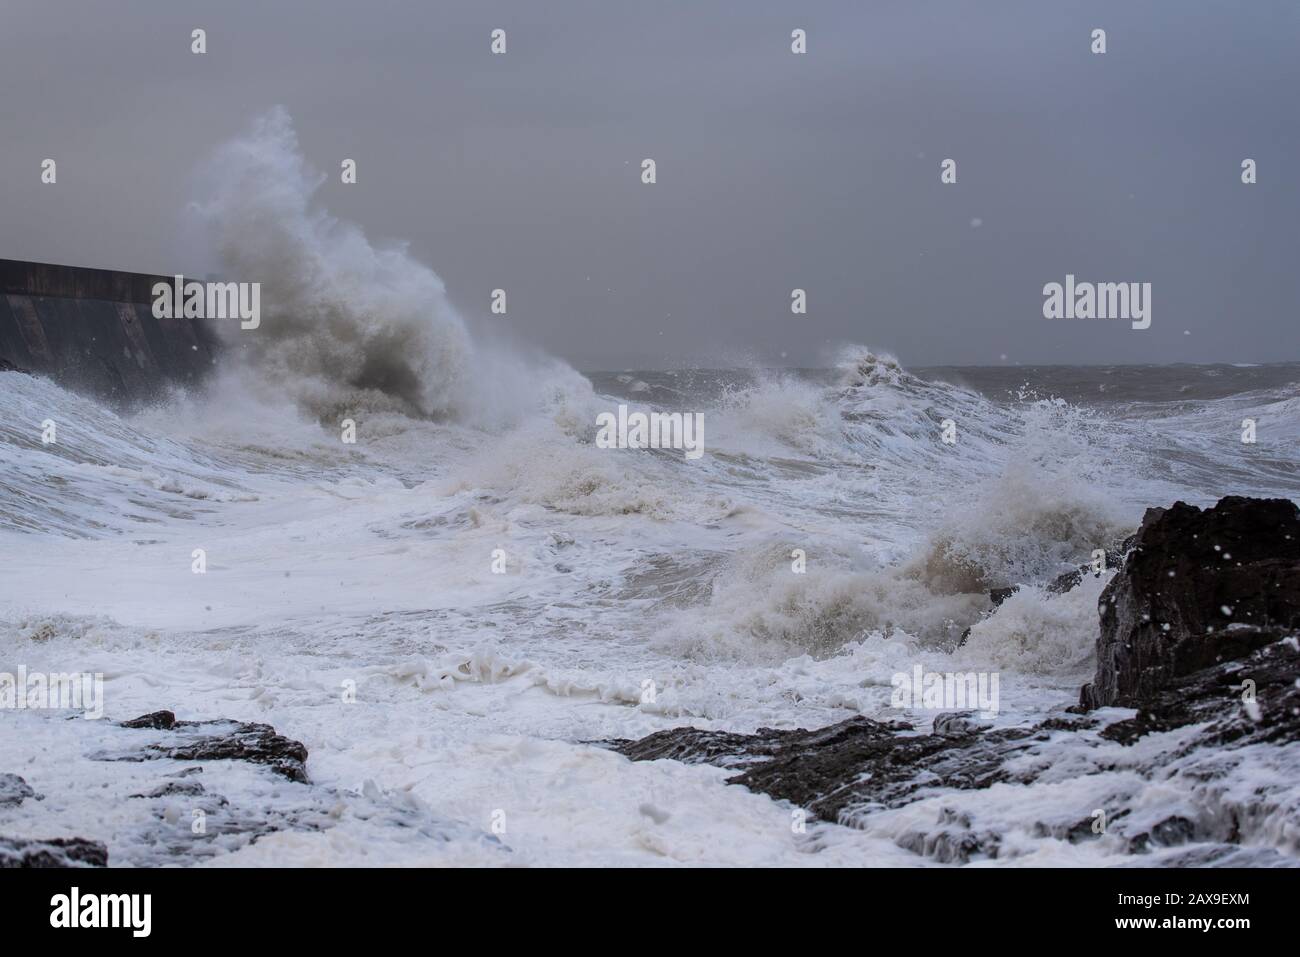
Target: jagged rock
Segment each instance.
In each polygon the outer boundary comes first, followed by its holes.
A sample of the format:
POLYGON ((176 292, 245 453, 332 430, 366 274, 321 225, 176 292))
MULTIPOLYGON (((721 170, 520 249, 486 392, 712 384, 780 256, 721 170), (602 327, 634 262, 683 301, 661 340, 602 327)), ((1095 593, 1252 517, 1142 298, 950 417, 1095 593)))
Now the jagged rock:
POLYGON ((128 795, 130 798, 147 799, 153 799, 165 797, 195 797, 204 795, 206 790, 203 784, 197 781, 170 781, 156 787, 147 792, 128 795))
POLYGON ((1013 752, 1023 749, 1035 732, 1026 728, 981 733, 982 729, 964 721, 965 715, 946 722, 941 714, 937 720, 944 733, 917 735, 904 723, 882 723, 858 716, 819 730, 776 730, 765 727, 752 736, 685 728, 659 732, 638 741, 614 740, 605 744, 636 761, 669 758, 693 763, 705 763, 743 771, 728 781, 801 806, 820 819, 835 821, 846 811, 906 804, 921 787, 982 788, 1010 777, 1001 767, 1013 752))
POLYGON ((879 807, 897 807, 911 802, 922 788, 982 789, 1011 777, 1003 768, 1010 755, 1025 748, 1034 731, 1027 729, 961 734, 900 735, 886 727, 867 728, 857 723, 868 719, 856 718, 826 730, 792 733, 788 745, 769 760, 752 767, 730 781, 804 807, 818 818, 834 821, 879 807))
POLYGON ((302 743, 280 735, 270 725, 219 720, 198 722, 177 720, 171 711, 158 711, 122 723, 121 727, 168 731, 178 736, 179 740, 150 743, 138 750, 98 756, 103 760, 141 761, 162 758, 189 761, 218 760, 239 760, 264 765, 292 781, 310 783, 305 766, 309 753, 302 743))
POLYGON ((47 840, 29 840, 0 836, 0 868, 57 868, 80 867, 106 867, 108 863, 108 849, 103 843, 78 838, 59 838, 47 840))
POLYGON ((1252 629, 1233 636, 1256 649, 1241 659, 1234 658, 1175 678, 1164 688, 1152 696, 1133 718, 1110 724, 1100 732, 1102 737, 1129 745, 1145 734, 1210 722, 1191 747, 1300 740, 1300 638, 1274 629, 1252 629))
MULTIPOLYGON (((1085 575, 1096 574, 1091 563, 1085 563, 1061 574, 1044 586, 1044 590, 1050 595, 1063 595, 1081 583, 1085 575)), ((1133 541, 1132 535, 1120 545, 1109 547, 1105 550, 1107 568, 1117 567, 1123 562, 1123 557, 1133 541)), ((1014 584, 1009 586, 994 588, 988 592, 992 610, 995 610, 1020 589, 1020 585, 1014 584)), ((963 647, 969 638, 972 629, 967 627, 958 641, 957 647, 963 647)))
MULTIPOLYGON (((359 832, 380 845, 400 832, 407 839, 439 845, 476 841, 495 852, 511 854, 506 844, 474 824, 442 817, 406 789, 386 790, 367 780, 359 791, 307 784, 288 784, 268 771, 267 762, 294 762, 279 769, 281 774, 299 770, 308 753, 300 744, 274 734, 267 726, 224 721, 182 721, 169 712, 157 712, 117 725, 68 720, 62 716, 29 714, 24 720, 44 720, 65 737, 60 760, 144 762, 170 756, 187 763, 166 766, 137 763, 130 772, 107 776, 106 784, 65 794, 41 811, 41 820, 52 821, 48 831, 25 814, 0 808, 0 836, 0 854, 0 867, 105 865, 110 846, 114 863, 120 866, 188 866, 238 852, 277 832, 323 832, 347 821, 351 841, 359 832), (82 822, 86 802, 113 801, 114 815, 103 833, 89 832, 82 822), (33 840, 52 834, 75 835, 99 840, 33 840), (97 743, 94 749, 76 747, 83 733, 90 731, 97 743), (156 778, 140 774, 158 768, 156 778)), ((85 767, 84 780, 104 781, 106 768, 85 767)))
POLYGON ((15 807, 21 804, 26 798, 39 797, 21 776, 9 773, 0 773, 0 807, 15 807))
POLYGON ((1080 705, 1086 709, 1114 705, 1140 708, 1175 679, 1224 658, 1245 656, 1269 639, 1258 628, 1300 629, 1300 512, 1291 501, 1226 497, 1211 509, 1202 510, 1178 501, 1170 509, 1149 509, 1121 569, 1100 598, 1101 630, 1097 648, 1098 665, 1095 680, 1081 690, 1080 705), (1243 625, 1255 627, 1253 636, 1233 634, 1243 625))
POLYGON ((213 729, 224 728, 224 733, 205 734, 178 745, 152 745, 145 749, 153 756, 192 761, 213 760, 240 760, 264 765, 292 781, 310 783, 305 767, 308 754, 306 747, 299 742, 279 735, 271 726, 262 724, 240 724, 220 721, 197 723, 193 726, 205 725, 213 729))
POLYGON ((997 588, 990 590, 989 595, 990 600, 994 608, 999 607, 1003 602, 1017 591, 1020 586, 1009 586, 1011 587, 997 588))
MULTIPOLYGON (((1193 738, 1154 751, 1137 772, 1147 779, 1159 779, 1185 758, 1259 743, 1300 741, 1300 638, 1275 631, 1242 639, 1247 644, 1270 641, 1247 656, 1196 670, 1162 691, 1150 708, 1096 731, 1101 719, 1094 715, 1053 714, 1034 726, 989 730, 968 711, 937 715, 932 734, 917 734, 907 724, 875 722, 859 716, 819 730, 760 730, 753 735, 682 728, 658 732, 638 741, 605 742, 634 760, 670 759, 711 764, 740 772, 727 781, 802 807, 812 818, 854 826, 876 811, 904 806, 946 790, 980 790, 999 784, 1030 784, 1052 771, 1067 752, 1084 767, 1101 738, 1128 745, 1148 734, 1194 724, 1205 725, 1193 738)), ((900 846, 944 863, 964 863, 975 857, 998 858, 1001 837, 944 808, 933 828, 906 831, 895 840, 900 846)), ((1212 828, 1174 816, 1131 827, 1126 837, 1128 853, 1143 854, 1189 842, 1235 843, 1238 834, 1230 818, 1212 828)), ((1099 838, 1092 817, 1027 824, 1034 833, 1076 843, 1099 838)), ((1109 762, 1091 764, 1093 774, 1111 770, 1109 762)), ((1111 826, 1127 817, 1125 810, 1113 816, 1111 826)))
MULTIPOLYGON (((897 808, 948 791, 1030 784, 1044 776, 1060 781, 1063 767, 1103 775, 1116 768, 1107 741, 1130 745, 1146 735, 1199 725, 1190 736, 1170 735, 1124 766, 1143 781, 1167 781, 1171 775, 1211 782, 1220 771, 1222 753, 1258 744, 1292 744, 1300 740, 1300 523, 1291 502, 1228 498, 1206 512, 1183 505, 1149 510, 1119 573, 1103 593, 1102 620, 1109 623, 1106 667, 1110 685, 1141 705, 1135 716, 1103 725, 1108 713, 1053 713, 1032 727, 990 729, 971 712, 940 713, 930 734, 918 734, 908 725, 857 717, 819 730, 761 730, 752 735, 681 728, 658 732, 640 740, 604 742, 634 760, 670 759, 716 765, 739 772, 728 781, 800 806, 815 818, 854 826, 877 810, 897 808), (1233 602, 1233 621, 1217 605, 1233 602)), ((1117 808, 1100 830, 1086 808, 1025 823, 1030 832, 1076 843, 1117 834, 1128 853, 1205 866, 1229 863, 1280 864, 1286 859, 1271 849, 1239 848, 1249 817, 1224 797, 1224 810, 1200 815, 1132 813, 1131 793, 1121 789, 1094 799, 1102 808, 1117 808), (1186 852, 1162 853, 1185 844, 1186 852)), ((1000 836, 967 815, 941 805, 935 825, 910 827, 895 838, 898 845, 941 862, 958 863, 1005 853, 1000 836)), ((1280 804, 1272 811, 1267 787, 1256 791, 1259 814, 1288 813, 1280 804)))
POLYGON ((1149 830, 1136 835, 1129 840, 1129 852, 1134 853, 1144 853, 1153 846, 1173 846, 1187 843, 1197 837, 1197 826, 1186 818, 1176 815, 1162 820, 1149 830))
POLYGON ((121 727, 135 729, 173 730, 178 724, 174 712, 163 710, 144 715, 121 723, 121 727))
POLYGON ((738 768, 771 756, 780 746, 784 732, 763 728, 753 735, 735 733, 706 731, 690 727, 683 727, 657 732, 639 740, 621 739, 600 742, 636 761, 667 759, 676 760, 686 764, 707 764, 728 768, 738 768))
MULTIPOLYGON (((1006 587, 994 588, 989 591, 989 597, 992 607, 992 611, 996 609, 1019 590, 1019 584, 1006 587)), ((957 648, 965 647, 973 628, 967 626, 964 630, 957 643, 957 648)), ((1076 570, 1067 573, 1062 577, 1075 576, 1074 585, 1080 580, 1080 572, 1076 570)), ((1048 586, 1049 590, 1054 586, 1056 582, 1048 586)))
POLYGON ((1001 841, 1000 835, 987 831, 977 832, 972 830, 970 819, 947 810, 940 815, 939 830, 925 831, 910 831, 900 836, 896 842, 900 847, 942 863, 964 864, 978 856, 997 859, 1001 841))
MULTIPOLYGON (((1053 595, 1065 594, 1081 583, 1085 575, 1100 575, 1091 562, 1087 562, 1059 575, 1043 587, 1046 592, 1053 595)), ((1136 536, 1130 536, 1119 544, 1105 547, 1105 569, 1116 568, 1122 565, 1125 556, 1132 546, 1136 536)), ((1017 584, 1004 588, 993 589, 989 594, 995 608, 1018 590, 1021 586, 1017 584)))
POLYGON ((970 734, 985 730, 991 727, 990 723, 978 719, 975 712, 970 711, 942 713, 933 720, 933 733, 942 735, 963 734, 970 734))

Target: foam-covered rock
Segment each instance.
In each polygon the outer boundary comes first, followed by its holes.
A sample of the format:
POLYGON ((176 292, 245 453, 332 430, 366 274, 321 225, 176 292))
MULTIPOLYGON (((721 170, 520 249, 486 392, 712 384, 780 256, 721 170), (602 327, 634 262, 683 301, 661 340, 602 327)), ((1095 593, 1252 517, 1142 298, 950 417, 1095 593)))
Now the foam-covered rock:
POLYGON ((1227 497, 1206 511, 1180 502, 1167 509, 1149 509, 1121 569, 1101 595, 1096 678, 1080 692, 1084 709, 1108 706, 1141 707, 1176 680, 1224 660, 1244 657, 1276 638, 1269 629, 1300 629, 1300 510, 1289 500, 1227 497))

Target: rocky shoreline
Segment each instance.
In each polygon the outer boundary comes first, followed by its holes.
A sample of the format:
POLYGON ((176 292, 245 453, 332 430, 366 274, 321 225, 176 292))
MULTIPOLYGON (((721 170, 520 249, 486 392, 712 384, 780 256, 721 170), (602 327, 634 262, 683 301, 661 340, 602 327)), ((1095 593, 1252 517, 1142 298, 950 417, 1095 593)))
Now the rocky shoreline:
MULTIPOLYGON (((879 829, 901 847, 936 862, 960 863, 1014 856, 1009 827, 985 821, 986 811, 1034 785, 1046 795, 1014 827, 1072 844, 1094 841, 1134 861, 1166 865, 1294 865, 1300 810, 1287 788, 1300 768, 1300 513, 1291 501, 1228 497, 1205 511, 1181 503, 1148 511, 1139 529, 1109 561, 1117 570, 1098 600, 1097 672, 1078 697, 1030 725, 998 726, 969 711, 940 713, 928 730, 904 721, 876 721, 861 716, 814 730, 760 729, 753 735, 678 727, 641 738, 598 742, 636 761, 667 760, 716 766, 735 772, 727 781, 786 802, 809 821, 879 829), (1242 770, 1246 754, 1265 774, 1251 781, 1242 770), (1152 800, 1152 786, 1166 786, 1178 800, 1152 800), (962 795, 988 798, 977 810, 962 795)), ((130 862, 196 863, 281 830, 325 830, 344 815, 417 829, 435 840, 467 836, 464 828, 375 790, 344 792, 311 784, 306 746, 261 723, 178 720, 172 711, 158 711, 96 731, 97 744, 82 753, 85 760, 139 765, 166 759, 166 771, 120 793, 125 803, 140 806, 133 832, 112 839, 148 849, 130 862), (255 782, 256 801, 238 807, 214 786, 235 768, 255 782)), ((102 867, 111 863, 105 841, 82 837, 21 838, 0 834, 0 867, 102 867)), ((17 773, 0 773, 0 812, 44 799, 17 773)), ((1085 570, 1065 574, 1048 587, 1059 593, 1078 587, 1085 570)))
MULTIPOLYGON (((329 823, 324 811, 308 799, 297 813, 235 808, 226 797, 209 791, 197 776, 204 772, 204 762, 237 761, 266 768, 286 780, 308 785, 305 764, 309 753, 301 743, 278 735, 271 726, 227 721, 179 721, 171 711, 159 711, 120 723, 118 728, 145 733, 143 737, 123 736, 124 747, 91 752, 88 760, 142 762, 163 759, 195 763, 192 767, 162 777, 154 787, 126 798, 150 804, 156 825, 151 836, 152 842, 170 844, 175 857, 202 857, 205 844, 215 851, 211 841, 193 841, 193 836, 217 838, 232 834, 249 841, 287 827, 319 828, 329 823), (186 814, 177 813, 183 803, 186 814)), ((80 838, 26 839, 0 835, 0 868, 45 867, 105 867, 109 861, 108 847, 100 841, 80 838)), ((18 807, 28 800, 44 801, 18 774, 0 774, 0 807, 18 807)))
POLYGON ((83 747, 75 760, 104 793, 94 799, 116 803, 121 810, 114 824, 92 837, 67 836, 65 823, 72 801, 87 795, 39 794, 20 775, 0 772, 0 823, 6 810, 37 810, 46 827, 64 830, 64 835, 13 836, 0 824, 0 868, 195 865, 223 856, 281 832, 324 832, 347 822, 379 846, 394 831, 435 842, 478 840, 495 853, 510 853, 499 840, 463 823, 437 817, 422 803, 367 782, 357 791, 314 784, 307 775, 308 750, 302 743, 279 734, 269 725, 231 721, 185 721, 166 710, 118 723, 73 721, 67 728, 86 728, 77 737, 83 747), (95 765, 111 762, 130 766, 130 771, 107 777, 91 772, 95 765), (109 844, 120 849, 114 858, 109 844))
MULTIPOLYGON (((1148 511, 1137 533, 1126 542, 1117 573, 1100 596, 1096 678, 1081 689, 1080 702, 1032 726, 992 729, 970 712, 940 714, 927 734, 904 722, 880 722, 858 717, 818 730, 763 730, 747 735, 679 728, 606 744, 634 760, 670 759, 736 770, 729 782, 790 802, 813 819, 859 826, 873 812, 900 808, 948 790, 967 791, 1105 775, 1124 759, 1107 750, 1111 744, 1143 752, 1131 764, 1139 782, 1196 773, 1213 783, 1234 773, 1229 753, 1251 746, 1279 747, 1300 741, 1300 517, 1292 501, 1227 497, 1206 511, 1182 503, 1148 511), (1131 717, 1116 709, 1137 708, 1131 717)), ((1249 841, 1256 818, 1283 815, 1300 826, 1300 809, 1272 807, 1262 793, 1255 806, 1211 797, 1230 788, 1210 786, 1201 815, 1133 813, 1122 788, 1072 820, 1057 807, 1032 829, 1073 843, 1110 837, 1130 853, 1199 843, 1196 851, 1164 863, 1197 864, 1238 862, 1232 847, 1249 841)), ((897 843, 941 862, 999 857, 1001 834, 980 831, 958 811, 941 806, 932 825, 896 835, 897 843)), ((1057 590, 1077 586, 1081 573, 1073 572, 1052 584, 1057 590)))

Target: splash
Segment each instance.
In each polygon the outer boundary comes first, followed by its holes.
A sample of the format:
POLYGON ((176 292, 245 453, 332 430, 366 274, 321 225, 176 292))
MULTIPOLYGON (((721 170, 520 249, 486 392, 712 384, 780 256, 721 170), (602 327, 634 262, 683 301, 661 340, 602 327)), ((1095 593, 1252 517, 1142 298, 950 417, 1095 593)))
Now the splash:
POLYGON ((374 244, 359 226, 336 218, 320 207, 316 196, 326 178, 303 157, 289 113, 278 107, 257 118, 244 134, 221 147, 201 175, 206 197, 193 205, 225 279, 262 284, 262 324, 256 331, 226 331, 233 354, 256 372, 262 386, 271 382, 321 421, 358 411, 395 412, 423 418, 454 418, 498 426, 520 407, 553 398, 546 384, 560 383, 560 393, 582 392, 585 379, 555 360, 529 358, 505 348, 475 344, 437 273, 412 257, 404 243, 374 244), (539 381, 544 387, 521 392, 539 381))

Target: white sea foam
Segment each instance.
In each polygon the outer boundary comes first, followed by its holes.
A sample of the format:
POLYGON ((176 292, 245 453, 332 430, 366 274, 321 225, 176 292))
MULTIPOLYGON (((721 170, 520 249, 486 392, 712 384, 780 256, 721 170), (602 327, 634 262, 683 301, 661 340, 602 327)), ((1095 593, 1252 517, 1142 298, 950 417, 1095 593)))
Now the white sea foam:
POLYGON ((435 272, 412 257, 404 243, 373 243, 358 226, 330 215, 315 200, 325 177, 303 157, 288 112, 278 107, 255 120, 247 132, 221 148, 200 176, 205 195, 192 205, 226 279, 262 283, 263 319, 258 330, 228 332, 229 347, 259 369, 259 382, 287 389, 294 399, 318 417, 336 420, 351 412, 395 410, 422 416, 451 416, 495 426, 534 406, 550 390, 579 388, 580 377, 555 360, 530 360, 512 351, 475 343, 435 272))
MULTIPOLYGON (((719 730, 823 726, 858 714, 890 719, 890 675, 913 669, 1000 672, 1000 724, 1024 723, 1073 700, 1091 668, 1100 578, 1057 596, 1042 586, 1133 529, 1146 506, 1241 491, 1297 495, 1295 388, 1089 409, 1032 393, 992 395, 930 379, 873 350, 846 346, 828 373, 626 374, 603 396, 565 364, 490 340, 457 315, 436 275, 399 246, 380 247, 317 207, 319 180, 298 154, 287 116, 275 111, 224 150, 209 172, 201 218, 230 278, 264 282, 260 329, 231 333, 234 351, 206 390, 127 417, 35 377, 0 375, 0 668, 103 673, 110 720, 173 707, 183 717, 263 721, 308 744, 312 779, 331 795, 324 828, 214 845, 211 863, 898 864, 939 857, 969 830, 998 834, 1002 859, 1063 864, 1124 861, 1120 839, 1074 845, 1060 837, 1112 793, 1143 809, 1171 799, 1207 829, 1214 814, 1238 815, 1261 848, 1295 854, 1285 802, 1294 800, 1294 766, 1274 753, 1245 754, 1233 785, 1206 785, 1195 762, 1158 787, 1139 775, 1145 748, 1176 747, 1176 736, 1128 749, 1095 739, 1063 744, 1040 783, 934 795, 913 806, 794 836, 787 806, 724 784, 729 772, 668 762, 631 763, 587 742, 640 735, 685 723, 719 730), (710 442, 704 458, 594 446, 595 414, 628 400, 708 415, 710 442), (1261 444, 1244 448, 1233 432, 1248 413, 1259 416, 1261 444), (357 417, 357 444, 340 442, 339 418, 357 417), (58 420, 59 443, 42 445, 38 424, 58 420), (1023 586, 994 609, 990 588, 1023 586), (191 553, 206 551, 207 573, 193 574, 191 553), (505 833, 491 833, 494 811, 505 811, 505 833), (1254 814, 1249 781, 1268 797, 1254 814), (956 442, 941 441, 944 420, 956 423, 956 442), (355 683, 356 703, 341 702, 343 682, 355 683)), ((0 734, 0 770, 17 770, 50 800, 1 811, 4 832, 107 838, 116 862, 158 864, 161 843, 146 802, 127 800, 174 766, 81 760, 128 732, 103 721, 92 742, 56 716, 29 714, 18 734, 0 734)), ((236 806, 285 810, 292 793, 232 761, 204 776, 236 806)), ((933 714, 902 714, 923 730, 933 714)))

